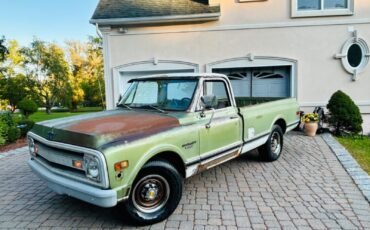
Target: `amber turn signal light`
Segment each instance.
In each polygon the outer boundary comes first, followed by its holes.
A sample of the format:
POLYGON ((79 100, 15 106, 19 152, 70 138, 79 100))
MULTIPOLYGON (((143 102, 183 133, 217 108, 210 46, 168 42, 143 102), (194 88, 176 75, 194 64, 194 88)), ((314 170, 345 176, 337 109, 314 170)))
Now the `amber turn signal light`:
POLYGON ((122 171, 124 169, 129 167, 129 163, 126 159, 125 161, 118 162, 114 164, 114 167, 115 171, 122 171))
POLYGON ((71 161, 73 162, 73 167, 81 169, 83 169, 83 165, 82 161, 76 160, 71 161))

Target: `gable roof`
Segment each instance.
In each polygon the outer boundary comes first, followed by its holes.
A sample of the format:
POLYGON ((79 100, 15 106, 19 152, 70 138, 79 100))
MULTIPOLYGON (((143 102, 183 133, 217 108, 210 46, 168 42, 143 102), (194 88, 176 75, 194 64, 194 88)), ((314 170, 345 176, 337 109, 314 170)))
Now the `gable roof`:
POLYGON ((196 19, 203 20, 216 20, 220 15, 220 6, 211 6, 208 4, 208 0, 100 0, 90 22, 94 24, 97 23, 101 25, 117 25, 149 23, 155 23, 168 21, 169 19, 179 21, 199 21, 196 19))

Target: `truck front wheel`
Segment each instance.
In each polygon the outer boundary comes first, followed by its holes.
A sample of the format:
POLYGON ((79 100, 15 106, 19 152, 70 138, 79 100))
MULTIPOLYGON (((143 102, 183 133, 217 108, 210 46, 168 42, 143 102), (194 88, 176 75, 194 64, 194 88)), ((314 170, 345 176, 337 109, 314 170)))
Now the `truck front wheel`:
POLYGON ((153 161, 146 164, 139 173, 134 183, 130 193, 129 199, 123 203, 124 212, 128 214, 129 218, 137 224, 146 225, 159 222, 170 216, 177 207, 182 195, 182 183, 183 179, 179 172, 170 164, 164 161, 153 161))
POLYGON ((280 156, 283 148, 283 132, 280 126, 276 125, 274 125, 272 130, 266 143, 258 148, 258 151, 260 156, 262 160, 270 162, 277 160, 280 156))

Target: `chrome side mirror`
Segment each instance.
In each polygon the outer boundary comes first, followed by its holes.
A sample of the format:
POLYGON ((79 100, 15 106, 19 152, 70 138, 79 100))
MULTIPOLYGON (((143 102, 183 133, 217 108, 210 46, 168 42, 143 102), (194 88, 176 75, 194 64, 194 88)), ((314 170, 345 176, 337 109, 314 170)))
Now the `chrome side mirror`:
POLYGON ((201 117, 205 117, 205 113, 204 115, 205 110, 212 110, 212 112, 211 117, 209 121, 206 125, 206 127, 208 130, 211 126, 212 121, 214 117, 215 112, 215 108, 216 108, 218 104, 218 100, 217 100, 216 96, 212 95, 207 95, 209 96, 202 96, 201 99, 202 104, 203 108, 203 110, 201 114, 201 117))

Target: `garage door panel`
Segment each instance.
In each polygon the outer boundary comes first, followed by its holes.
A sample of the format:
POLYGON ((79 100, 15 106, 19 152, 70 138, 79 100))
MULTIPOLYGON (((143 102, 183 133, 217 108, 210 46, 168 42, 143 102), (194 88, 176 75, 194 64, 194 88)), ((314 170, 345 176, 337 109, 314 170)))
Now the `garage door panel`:
POLYGON ((239 68, 217 69, 212 70, 217 73, 221 73, 226 75, 230 78, 234 91, 236 97, 291 97, 291 66, 273 66, 271 67, 257 67, 239 68))

